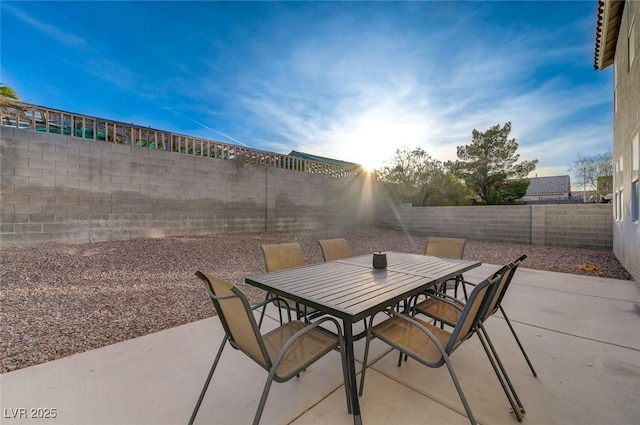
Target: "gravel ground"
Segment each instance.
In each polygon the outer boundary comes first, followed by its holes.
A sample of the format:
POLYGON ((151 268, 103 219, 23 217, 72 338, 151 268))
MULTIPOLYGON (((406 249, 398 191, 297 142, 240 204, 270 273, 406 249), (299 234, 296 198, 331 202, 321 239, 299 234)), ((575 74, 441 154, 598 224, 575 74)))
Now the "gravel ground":
MULTIPOLYGON (((264 298, 263 292, 242 283, 245 276, 265 272, 259 244, 297 241, 301 244, 306 263, 322 262, 322 256, 317 240, 346 237, 355 256, 380 250, 423 253, 425 237, 408 235, 391 229, 375 227, 361 230, 238 234, 160 239, 144 239, 86 244, 45 244, 27 247, 3 247, 0 252, 0 373, 3 373, 60 358, 212 316, 213 309, 202 284, 193 274, 197 270, 207 271, 242 287, 254 303, 264 298)), ((529 256, 522 265, 527 268, 628 280, 632 278, 609 251, 602 251, 475 241, 467 241, 464 257, 498 265, 524 254, 529 256)))

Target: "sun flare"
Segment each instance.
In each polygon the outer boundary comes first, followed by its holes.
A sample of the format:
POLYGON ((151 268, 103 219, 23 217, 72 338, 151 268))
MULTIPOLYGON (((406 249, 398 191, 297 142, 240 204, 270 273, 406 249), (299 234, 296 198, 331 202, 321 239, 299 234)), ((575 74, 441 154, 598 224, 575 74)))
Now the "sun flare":
POLYGON ((368 171, 372 171, 390 163, 397 148, 404 146, 418 146, 424 136, 424 130, 420 124, 404 122, 393 122, 387 119, 370 119, 362 122, 356 127, 346 134, 341 149, 345 158, 350 158, 351 161, 361 164, 368 171))

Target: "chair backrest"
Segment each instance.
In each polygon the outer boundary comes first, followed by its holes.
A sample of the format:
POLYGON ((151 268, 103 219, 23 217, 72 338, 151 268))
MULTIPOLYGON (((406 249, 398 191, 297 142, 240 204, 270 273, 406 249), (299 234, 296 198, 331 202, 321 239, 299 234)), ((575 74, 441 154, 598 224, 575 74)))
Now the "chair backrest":
POLYGON ((490 316, 494 314, 498 309, 503 298, 507 290, 514 275, 516 270, 523 260, 527 258, 527 255, 523 255, 512 263, 510 263, 511 267, 506 270, 501 279, 496 290, 496 294, 491 300, 487 308, 484 316, 482 320, 486 320, 490 316))
POLYGON ((227 336, 234 347, 242 351, 255 361, 267 369, 271 367, 272 363, 252 312, 250 304, 245 294, 234 285, 205 273, 198 271, 194 274, 204 282, 210 298, 227 336))
POLYGON ((459 345, 471 336, 476 329, 479 320, 483 318, 489 303, 494 295, 499 281, 511 265, 503 267, 497 272, 477 285, 467 299, 465 306, 446 346, 444 350, 448 353, 453 352, 459 345))
POLYGON ((292 243, 268 244, 261 245, 265 263, 266 271, 270 272, 297 267, 304 266, 305 264, 300 245, 296 242, 292 243))
POLYGON ((466 240, 459 238, 429 237, 427 237, 425 248, 425 255, 430 255, 440 257, 458 259, 462 259, 463 257, 466 240))
POLYGON ((348 244, 346 240, 342 238, 338 239, 319 240, 319 244, 320 244, 325 261, 331 261, 346 258, 351 256, 351 253, 348 244))

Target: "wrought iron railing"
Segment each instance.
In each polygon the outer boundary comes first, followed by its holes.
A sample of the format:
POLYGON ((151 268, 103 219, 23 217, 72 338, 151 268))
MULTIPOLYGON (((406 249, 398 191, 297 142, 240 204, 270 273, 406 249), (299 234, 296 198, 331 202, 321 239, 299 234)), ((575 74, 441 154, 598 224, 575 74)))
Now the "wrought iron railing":
POLYGON ((139 147, 242 162, 317 174, 322 174, 342 178, 351 178, 362 170, 358 167, 347 167, 281 154, 170 132, 152 128, 68 112, 26 103, 5 98, 0 98, 0 121, 2 126, 69 136, 74 137, 135 146, 139 147))

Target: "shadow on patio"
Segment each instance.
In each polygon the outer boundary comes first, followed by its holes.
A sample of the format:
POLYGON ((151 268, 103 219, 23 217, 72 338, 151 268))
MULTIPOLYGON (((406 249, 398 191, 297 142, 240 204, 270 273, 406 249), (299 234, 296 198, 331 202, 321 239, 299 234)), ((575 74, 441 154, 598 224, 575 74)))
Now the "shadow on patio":
MULTIPOLYGON (((527 411, 525 424, 640 424, 640 291, 633 282, 540 271, 520 267, 503 303, 538 373, 538 378, 533 377, 505 323, 497 314, 487 321, 487 328, 527 411)), ((56 418, 45 422, 65 424, 186 424, 223 334, 219 321, 215 317, 58 360, 1 375, 2 424, 44 423, 43 419, 30 417, 54 408, 56 418)), ((469 422, 446 369, 429 369, 411 360, 396 368, 397 354, 388 352, 389 347, 374 340, 371 355, 375 362, 367 373, 366 389, 360 403, 365 424, 464 424, 469 422)), ((274 383, 262 418, 263 424, 350 424, 353 420, 346 410, 339 355, 336 351, 322 359, 296 379, 284 384, 274 383)), ((246 357, 227 346, 195 423, 242 424, 251 423, 267 373, 246 357)), ((483 424, 517 424, 514 416, 478 340, 474 336, 451 357, 476 419, 483 424)), ((479 281, 500 267, 487 264, 464 274, 468 280, 479 281)), ((356 344, 356 358, 362 360, 364 343, 363 339, 356 344)), ((275 326, 275 320, 268 320, 263 327, 275 326)))

